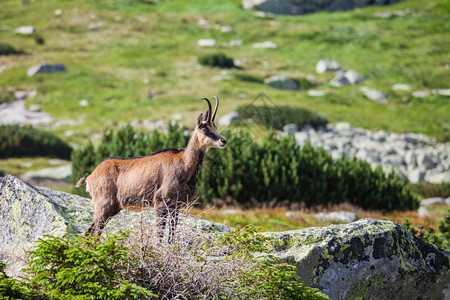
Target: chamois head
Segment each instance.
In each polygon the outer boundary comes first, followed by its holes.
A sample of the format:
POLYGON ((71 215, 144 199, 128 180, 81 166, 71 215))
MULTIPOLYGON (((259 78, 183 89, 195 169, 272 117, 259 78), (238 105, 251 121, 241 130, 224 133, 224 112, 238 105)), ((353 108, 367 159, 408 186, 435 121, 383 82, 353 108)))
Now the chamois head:
POLYGON ((214 122, 218 107, 219 103, 219 99, 214 96, 216 103, 215 108, 213 113, 211 104, 208 98, 203 98, 208 104, 208 110, 206 110, 204 114, 200 114, 197 119, 196 126, 197 136, 201 144, 207 147, 225 148, 227 142, 225 138, 217 131, 217 128, 214 122))

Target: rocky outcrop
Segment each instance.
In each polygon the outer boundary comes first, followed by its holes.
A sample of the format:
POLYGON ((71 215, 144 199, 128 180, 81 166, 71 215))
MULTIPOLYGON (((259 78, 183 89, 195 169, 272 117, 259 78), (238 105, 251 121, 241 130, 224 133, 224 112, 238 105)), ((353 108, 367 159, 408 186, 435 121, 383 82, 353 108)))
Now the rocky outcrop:
MULTIPOLYGON (((312 286, 317 287, 334 299, 447 299, 450 294, 448 286, 450 281, 449 264, 449 253, 424 242, 408 233, 401 225, 390 222, 371 219, 364 219, 349 224, 272 233, 268 232, 263 234, 274 238, 272 254, 297 267, 297 274, 300 280, 312 286)), ((45 188, 34 187, 10 175, 0 179, 0 257, 7 265, 7 272, 14 276, 23 265, 23 252, 32 248, 34 242, 45 235, 63 236, 69 233, 82 233, 92 221, 92 209, 89 199, 45 188)), ((154 223, 153 213, 128 213, 124 211, 110 221, 105 229, 107 234, 123 228, 134 229, 154 223)), ((229 230, 226 226, 182 215, 178 229, 185 234, 194 233, 193 237, 203 234, 220 234, 229 230)))
MULTIPOLYGON (((444 182, 450 182, 450 143, 438 143, 434 140, 421 134, 408 133, 402 134, 390 133, 382 131, 374 132, 361 128, 354 127, 347 123, 338 123, 316 130, 309 126, 303 128, 299 131, 294 133, 295 138, 298 144, 302 146, 309 142, 316 147, 321 147, 330 152, 334 159, 339 159, 343 154, 349 157, 355 157, 368 162, 374 167, 380 165, 384 167, 389 171, 393 168, 403 177, 412 183, 423 182, 439 183, 444 182)), ((293 133, 290 132, 284 132, 285 135, 293 133)))
POLYGON ((353 1, 345 0, 242 0, 242 5, 244 9, 256 9, 264 12, 276 14, 291 15, 297 15, 311 13, 319 11, 340 11, 363 7, 370 5, 381 5, 390 4, 401 0, 351 0, 353 1))
POLYGON ((372 219, 363 219, 353 223, 342 225, 334 225, 318 228, 313 228, 265 234, 280 242, 274 245, 274 255, 297 267, 297 273, 299 280, 313 287, 318 288, 333 299, 448 299, 450 295, 449 285, 450 281, 449 261, 450 253, 426 243, 407 232, 403 226, 392 222, 372 219))
MULTIPOLYGON (((35 242, 44 235, 63 236, 70 233, 79 234, 84 232, 93 221, 93 210, 90 199, 41 187, 36 187, 20 180, 13 176, 0 177, 0 259, 6 263, 8 273, 15 274, 24 266, 25 251, 30 250, 35 242)), ((149 211, 145 213, 135 213, 123 211, 108 223, 105 229, 105 233, 109 233, 126 228, 138 228, 142 222, 146 224, 154 222, 153 212, 149 211)), ((185 225, 195 232, 215 232, 228 231, 226 226, 184 216, 180 218, 180 227, 185 225)))

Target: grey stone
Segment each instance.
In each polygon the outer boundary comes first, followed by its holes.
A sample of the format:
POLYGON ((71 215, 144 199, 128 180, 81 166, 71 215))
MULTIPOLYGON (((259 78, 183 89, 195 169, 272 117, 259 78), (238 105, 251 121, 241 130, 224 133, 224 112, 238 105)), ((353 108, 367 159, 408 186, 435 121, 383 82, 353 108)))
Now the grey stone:
POLYGON ((231 112, 223 116, 218 119, 218 124, 221 126, 228 126, 232 124, 233 123, 240 123, 241 119, 240 118, 239 113, 235 112, 231 112))
POLYGON ((308 96, 313 97, 320 97, 326 95, 326 92, 325 91, 317 90, 308 90, 307 93, 308 96))
POLYGON ((417 212, 418 212, 419 217, 423 218, 428 217, 433 217, 434 215, 434 213, 429 210, 426 206, 420 206, 417 212))
POLYGON ((320 74, 324 73, 328 71, 337 71, 341 70, 341 66, 340 65, 337 61, 333 60, 325 59, 321 59, 323 60, 318 61, 316 65, 316 72, 320 74))
POLYGON ((353 222, 359 220, 358 216, 355 213, 346 211, 336 211, 338 212, 324 213, 318 213, 314 215, 315 218, 322 221, 339 222, 343 222, 348 223, 353 222))
POLYGON ((200 39, 199 41, 198 39, 197 45, 201 47, 215 47, 216 45, 216 40, 214 39, 200 39))
POLYGON ((345 73, 343 72, 336 72, 335 77, 330 81, 330 85, 337 87, 340 87, 345 85, 349 85, 350 83, 345 75, 345 73))
POLYGON ((412 86, 408 84, 405 84, 400 83, 392 85, 392 90, 399 91, 410 91, 412 90, 412 86))
POLYGON ((21 179, 28 180, 35 180, 39 181, 46 180, 60 180, 68 182, 71 182, 71 178, 72 170, 71 165, 64 165, 62 166, 54 167, 37 170, 28 171, 21 176, 21 179))
POLYGON ((388 98, 387 94, 381 91, 376 90, 368 87, 361 87, 360 90, 364 93, 365 97, 372 101, 374 101, 380 103, 386 103, 388 98))
POLYGON ((303 219, 302 217, 295 212, 291 211, 286 211, 285 214, 286 217, 290 219, 293 219, 298 221, 302 221, 303 219))
POLYGON ((365 79, 365 78, 353 70, 349 70, 345 72, 345 76, 350 84, 352 85, 360 83, 366 80, 365 79))
POLYGON ((20 26, 22 27, 18 27, 15 31, 16 34, 27 35, 32 35, 37 30, 32 26, 20 26))
POLYGON ((450 182, 450 170, 447 170, 447 171, 436 174, 432 174, 428 175, 425 177, 426 181, 431 183, 438 184, 445 182, 447 183, 450 182))
POLYGON ((63 64, 59 63, 54 64, 50 64, 43 62, 29 68, 27 71, 27 75, 30 77, 41 73, 49 73, 66 72, 67 70, 65 66, 63 64))
POLYGON ((241 211, 234 209, 224 209, 226 210, 221 210, 220 214, 223 215, 237 215, 242 214, 242 211, 241 211))
POLYGON ((298 82, 297 82, 290 78, 286 76, 282 75, 275 75, 268 78, 263 82, 273 88, 284 90, 298 90, 300 86, 299 86, 298 82))
POLYGON ((350 123, 344 122, 338 122, 340 123, 336 123, 334 127, 337 131, 347 131, 352 129, 352 127, 350 123))
POLYGON ((373 1, 367 0, 354 0, 350 1, 344 0, 242 0, 242 5, 244 9, 255 9, 269 13, 285 15, 298 15, 311 13, 319 11, 335 11, 350 10, 356 8, 374 4, 378 5, 389 4, 401 0, 377 0, 373 1))
POLYGON ((283 126, 283 131, 290 135, 293 135, 296 131, 297 133, 298 128, 296 124, 287 124, 283 126))
POLYGON ((419 168, 424 171, 427 170, 433 169, 436 165, 431 155, 427 153, 422 152, 417 155, 417 162, 418 168, 419 168))
POLYGON ((309 140, 309 136, 307 132, 301 131, 302 132, 297 132, 294 134, 297 144, 301 145, 301 146, 305 145, 308 140, 309 140))
POLYGON ((253 44, 253 48, 258 49, 276 49, 277 47, 277 46, 274 42, 270 41, 266 41, 259 43, 255 43, 253 44))
POLYGON ((413 97, 418 98, 423 98, 427 97, 431 94, 430 91, 426 90, 422 90, 424 91, 414 91, 412 94, 413 97))
POLYGON ((418 169, 414 169, 413 171, 409 172, 408 177, 409 182, 412 183, 417 183, 424 182, 425 180, 425 176, 424 172, 418 169))
POLYGON ((431 91, 435 94, 443 96, 450 96, 450 89, 434 89, 431 91))
POLYGON ((299 280, 310 286, 318 288, 333 299, 445 299, 449 292, 450 275, 449 268, 449 261, 450 253, 424 242, 418 238, 413 236, 402 226, 393 222, 370 219, 363 219, 353 223, 342 225, 335 225, 282 232, 264 233, 277 241, 273 254, 296 267, 299 280))
POLYGON ((446 204, 446 199, 439 197, 432 197, 434 198, 430 198, 424 199, 420 201, 420 205, 423 206, 439 205, 446 204))

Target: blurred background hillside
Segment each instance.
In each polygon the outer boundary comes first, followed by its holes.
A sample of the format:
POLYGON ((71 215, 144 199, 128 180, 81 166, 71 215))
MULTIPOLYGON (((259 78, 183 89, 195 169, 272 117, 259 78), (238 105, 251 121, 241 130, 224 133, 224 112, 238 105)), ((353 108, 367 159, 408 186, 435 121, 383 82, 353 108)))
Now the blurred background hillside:
MULTIPOLYGON (((199 99, 216 95, 222 100, 218 118, 227 115, 229 119, 221 119, 221 127, 235 128, 228 122, 233 118, 250 131, 250 139, 263 141, 270 127, 278 131, 277 135, 293 135, 298 145, 304 146, 307 141, 330 152, 334 160, 344 155, 369 162, 372 167, 383 166, 387 175, 393 167, 399 178, 419 198, 438 197, 449 198, 450 161, 450 0, 401 1, 388 5, 373 5, 341 11, 311 11, 300 6, 288 6, 288 12, 309 12, 297 15, 280 14, 272 5, 251 7, 247 1, 159 1, 143 0, 55 1, 5 0, 0 2, 0 125, 31 125, 34 129, 47 131, 48 136, 31 128, 1 127, 0 167, 3 171, 32 180, 43 179, 42 184, 55 187, 54 181, 46 181, 47 175, 25 174, 50 166, 67 184, 56 184, 56 188, 71 191, 70 151, 86 151, 88 140, 99 146, 107 128, 117 129, 129 123, 137 130, 167 130, 167 125, 172 119, 192 130, 197 115, 206 108, 199 99), (282 119, 272 118, 261 126, 248 105, 263 106, 282 119), (350 142, 327 144, 334 134, 353 137, 350 142), (364 147, 352 149, 355 137, 363 140, 364 147), (383 148, 387 142, 393 146, 374 155, 376 148, 383 148), (327 136, 320 136, 328 123, 327 136), (369 139, 373 147, 367 148, 369 139)), ((208 201, 219 196, 227 204, 243 202, 224 192, 224 184, 215 190, 203 192, 208 201)), ((436 225, 443 212, 438 209, 421 216, 415 211, 410 214, 420 222, 436 225)), ((73 170, 78 175, 103 158, 101 154, 124 154, 98 150, 100 154, 85 163, 71 162, 81 167, 73 170)), ((286 222, 294 227, 317 223, 305 222, 302 215, 286 222)), ((184 140, 179 135, 174 146, 183 146, 184 140)), ((324 206, 341 204, 331 200, 324 206)), ((405 215, 400 213, 395 220, 400 221, 405 215)), ((234 216, 239 225, 243 218, 234 216)), ((277 229, 293 228, 283 225, 277 229)), ((404 209, 418 208, 411 205, 404 209)))

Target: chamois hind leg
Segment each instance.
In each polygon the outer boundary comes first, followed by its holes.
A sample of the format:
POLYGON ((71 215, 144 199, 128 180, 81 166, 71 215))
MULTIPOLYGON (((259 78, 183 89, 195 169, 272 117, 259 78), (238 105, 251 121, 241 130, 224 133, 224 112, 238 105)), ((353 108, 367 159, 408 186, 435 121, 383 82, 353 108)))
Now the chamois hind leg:
POLYGON ((165 228, 167 220, 168 210, 164 203, 159 202, 155 207, 156 217, 156 225, 157 235, 159 239, 159 242, 162 242, 165 230, 165 228))
POLYGON ((175 231, 177 226, 179 214, 178 207, 174 207, 169 209, 169 235, 168 242, 171 244, 173 244, 175 239, 175 231))
POLYGON ((103 204, 98 203, 95 208, 95 218, 93 223, 88 229, 84 235, 94 235, 99 236, 109 220, 111 218, 120 212, 120 206, 117 201, 104 201, 103 204))

